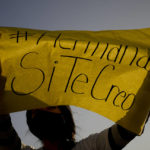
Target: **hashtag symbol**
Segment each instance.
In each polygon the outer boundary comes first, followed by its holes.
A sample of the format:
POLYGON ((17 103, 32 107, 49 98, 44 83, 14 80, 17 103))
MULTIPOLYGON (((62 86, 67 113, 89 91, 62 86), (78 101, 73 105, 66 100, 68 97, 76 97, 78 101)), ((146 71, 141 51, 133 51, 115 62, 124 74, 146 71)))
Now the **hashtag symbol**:
POLYGON ((10 39, 16 39, 17 44, 19 42, 19 38, 25 38, 25 42, 26 40, 27 42, 28 36, 32 36, 34 34, 28 33, 26 30, 24 33, 20 33, 20 31, 16 31, 18 32, 15 34, 10 34, 10 39))

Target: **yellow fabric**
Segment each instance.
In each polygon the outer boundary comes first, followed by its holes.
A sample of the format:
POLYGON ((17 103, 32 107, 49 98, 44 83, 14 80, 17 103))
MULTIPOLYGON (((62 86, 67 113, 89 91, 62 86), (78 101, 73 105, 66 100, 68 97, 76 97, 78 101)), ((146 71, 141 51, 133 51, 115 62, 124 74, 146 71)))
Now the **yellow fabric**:
POLYGON ((0 102, 0 113, 8 113, 28 109, 44 107, 48 105, 73 105, 85 108, 98 113, 120 124, 130 130, 136 133, 141 133, 145 119, 150 109, 149 90, 150 52, 150 29, 130 30, 106 31, 52 31, 36 30, 16 28, 6 28, 0 27, 0 56, 2 71, 2 75, 7 78, 4 97, 0 102))

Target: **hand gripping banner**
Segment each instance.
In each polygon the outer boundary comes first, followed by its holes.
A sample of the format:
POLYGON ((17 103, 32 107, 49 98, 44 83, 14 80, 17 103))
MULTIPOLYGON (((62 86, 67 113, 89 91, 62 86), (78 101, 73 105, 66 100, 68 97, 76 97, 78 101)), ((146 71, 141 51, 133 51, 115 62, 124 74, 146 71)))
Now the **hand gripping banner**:
POLYGON ((53 31, 35 30, 19 28, 10 28, 0 27, 0 59, 2 72, 1 75, 7 78, 4 94, 0 101, 0 114, 7 113, 28 109, 38 108, 57 105, 72 105, 81 107, 98 113, 108 118, 134 132, 140 134, 143 128, 145 121, 150 109, 150 48, 150 29, 129 30, 107 31, 53 31))

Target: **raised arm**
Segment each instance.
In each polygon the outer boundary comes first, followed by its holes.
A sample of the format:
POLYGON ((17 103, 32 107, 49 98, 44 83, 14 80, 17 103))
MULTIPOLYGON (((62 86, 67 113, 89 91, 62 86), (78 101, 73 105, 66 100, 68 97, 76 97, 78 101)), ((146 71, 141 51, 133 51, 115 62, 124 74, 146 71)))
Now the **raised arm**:
POLYGON ((0 150, 21 150, 21 143, 20 139, 17 134, 12 125, 10 116, 8 114, 6 115, 0 115, 0 150))
MULTIPOLYGON (((136 101, 137 105, 131 110, 121 119, 117 122, 119 124, 123 122, 126 123, 128 123, 128 126, 130 126, 133 128, 137 127, 138 125, 138 128, 141 128, 140 124, 141 126, 144 122, 146 124, 149 118, 150 112, 149 100, 150 94, 149 95, 150 83, 150 73, 148 72, 146 77, 143 83, 143 84, 136 95, 136 101), (145 121, 144 115, 147 116, 147 120, 145 121), (138 113, 141 112, 142 112, 143 116, 138 113), (137 126, 136 125, 137 123, 137 126)), ((136 134, 135 134, 120 126, 116 124, 117 125, 112 126, 109 130, 109 142, 112 148, 112 149, 116 150, 121 149, 128 144, 131 140, 135 138, 136 134)))
POLYGON ((136 134, 131 132, 124 128, 119 125, 116 124, 114 125, 110 128, 109 129, 108 134, 108 138, 110 145, 112 149, 113 150, 120 150, 125 147, 128 143, 136 137, 136 134))
MULTIPOLYGON (((12 125, 10 115, 8 114, 4 114, 6 115, 0 115, 0 150, 20 150, 21 148, 21 143, 20 139, 17 134, 12 125)), ((0 101, 3 95, 4 91, 4 90, 6 79, 6 78, 1 76, 1 66, 0 69, 0 101)))

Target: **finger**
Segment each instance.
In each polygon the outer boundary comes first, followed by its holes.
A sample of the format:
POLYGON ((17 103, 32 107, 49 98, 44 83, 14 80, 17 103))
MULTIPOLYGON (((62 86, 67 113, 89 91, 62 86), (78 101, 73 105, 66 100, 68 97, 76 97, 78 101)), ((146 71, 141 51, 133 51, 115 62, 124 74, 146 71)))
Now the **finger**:
POLYGON ((6 81, 6 77, 0 76, 0 93, 4 91, 6 81))
POLYGON ((1 62, 0 63, 0 94, 1 96, 4 91, 6 81, 6 77, 2 76, 1 75, 2 71, 1 62))
POLYGON ((0 62, 0 76, 2 71, 1 66, 1 60, 0 62))
POLYGON ((150 111, 147 117, 146 124, 148 122, 150 115, 150 111))

